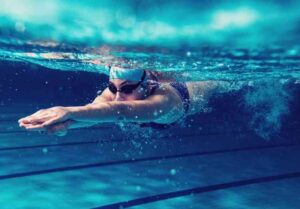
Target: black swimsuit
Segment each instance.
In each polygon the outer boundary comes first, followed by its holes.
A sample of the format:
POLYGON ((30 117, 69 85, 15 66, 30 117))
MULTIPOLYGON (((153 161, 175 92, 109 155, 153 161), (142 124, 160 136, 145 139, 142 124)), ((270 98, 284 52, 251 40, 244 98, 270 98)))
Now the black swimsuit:
MULTIPOLYGON (((188 112, 190 103, 190 98, 188 90, 186 84, 182 82, 173 82, 169 84, 176 90, 182 101, 184 109, 185 114, 188 112)), ((141 128, 142 127, 150 127, 156 129, 165 129, 175 125, 176 123, 177 125, 177 121, 169 124, 161 124, 153 122, 139 124, 141 128)), ((160 86, 158 84, 156 87, 151 90, 150 95, 153 94, 154 90, 160 86)))

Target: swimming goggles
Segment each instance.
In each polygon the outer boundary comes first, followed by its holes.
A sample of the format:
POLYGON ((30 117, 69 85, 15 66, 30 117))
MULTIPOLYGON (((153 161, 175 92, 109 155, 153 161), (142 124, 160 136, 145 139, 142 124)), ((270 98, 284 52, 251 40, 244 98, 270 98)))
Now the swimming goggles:
POLYGON ((114 94, 116 94, 118 92, 126 94, 131 94, 144 80, 146 76, 146 72, 145 71, 141 79, 138 83, 134 84, 125 85, 123 86, 119 89, 117 89, 117 87, 111 82, 109 82, 108 89, 114 94))

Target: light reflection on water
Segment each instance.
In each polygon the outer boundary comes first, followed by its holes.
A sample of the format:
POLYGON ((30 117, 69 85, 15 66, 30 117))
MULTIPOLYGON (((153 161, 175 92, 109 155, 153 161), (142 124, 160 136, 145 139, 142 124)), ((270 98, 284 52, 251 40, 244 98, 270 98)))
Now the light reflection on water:
POLYGON ((300 50, 299 46, 295 46, 286 48, 279 47, 267 48, 248 48, 209 47, 193 48, 179 48, 181 49, 147 47, 111 46, 105 45, 98 47, 84 47, 68 45, 61 45, 55 44, 51 45, 47 42, 31 43, 27 42, 21 46, 10 44, 3 44, 3 48, 0 51, 0 59, 5 60, 28 62, 36 64, 52 69, 66 71, 83 71, 101 73, 108 73, 107 65, 114 65, 128 67, 136 67, 158 71, 180 73, 178 79, 186 81, 213 80, 253 80, 265 78, 292 78, 299 79, 299 68, 300 50))
POLYGON ((255 2, 248 0, 232 3, 225 0, 216 2, 212 1, 178 0, 173 1, 159 0, 149 1, 145 0, 137 1, 129 0, 114 2, 107 0, 95 1, 91 0, 85 1, 65 1, 51 0, 41 1, 33 0, 19 1, 15 0, 9 1, 1 0, 0 17, 1 28, 0 34, 4 36, 22 37, 33 39, 55 40, 61 42, 81 43, 87 45, 97 45, 101 43, 134 45, 176 46, 180 44, 196 45, 211 44, 252 46, 259 44, 263 45, 275 43, 284 43, 295 44, 298 40, 299 26, 298 22, 300 18, 299 11, 300 6, 299 1, 288 1, 276 0, 265 2, 255 2))

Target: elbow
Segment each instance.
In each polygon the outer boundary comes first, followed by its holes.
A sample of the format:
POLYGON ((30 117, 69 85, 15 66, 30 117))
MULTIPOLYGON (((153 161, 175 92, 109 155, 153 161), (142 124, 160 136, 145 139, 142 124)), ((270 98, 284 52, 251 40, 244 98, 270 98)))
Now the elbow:
POLYGON ((143 109, 137 108, 136 108, 133 106, 129 106, 125 104, 120 103, 116 109, 115 110, 116 115, 118 120, 126 121, 139 122, 149 122, 157 120, 163 116, 164 115, 164 111, 156 108, 154 109, 150 107, 144 107, 143 109))

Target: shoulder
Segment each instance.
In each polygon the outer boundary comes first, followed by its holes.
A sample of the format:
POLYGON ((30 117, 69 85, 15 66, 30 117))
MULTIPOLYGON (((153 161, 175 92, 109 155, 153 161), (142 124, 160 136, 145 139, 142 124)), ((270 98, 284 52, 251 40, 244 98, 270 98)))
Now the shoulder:
POLYGON ((174 88, 168 84, 164 84, 166 85, 160 85, 160 87, 156 89, 154 93, 146 99, 155 104, 158 103, 162 104, 160 106, 164 113, 161 117, 157 118, 154 122, 159 123, 171 123, 176 121, 184 115, 184 109, 181 98, 180 97, 174 88))
POLYGON ((150 100, 156 98, 163 98, 164 101, 168 101, 168 103, 177 106, 182 106, 182 102, 180 97, 175 89, 168 83, 161 83, 158 88, 156 88, 154 92, 147 98, 150 100))
POLYGON ((112 101, 112 95, 110 91, 109 92, 108 88, 104 89, 102 92, 98 93, 98 95, 94 100, 92 103, 104 102, 111 101, 112 101))

